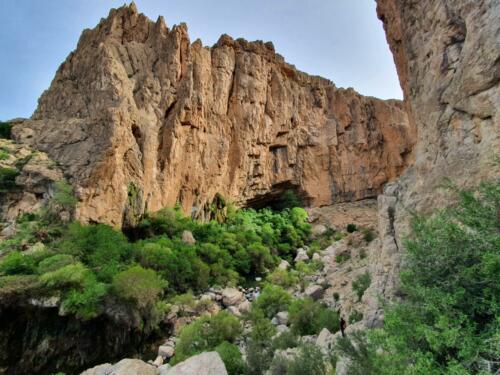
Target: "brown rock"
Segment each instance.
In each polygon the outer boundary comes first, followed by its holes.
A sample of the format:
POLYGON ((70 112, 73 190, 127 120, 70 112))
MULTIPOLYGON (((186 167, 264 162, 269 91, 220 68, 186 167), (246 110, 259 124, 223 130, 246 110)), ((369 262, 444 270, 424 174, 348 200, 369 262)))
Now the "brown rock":
POLYGON ((80 202, 77 212, 79 220, 103 222, 118 226, 134 224, 142 213, 181 203, 185 211, 199 218, 214 217, 213 207, 219 205, 221 196, 240 205, 260 206, 289 188, 302 195, 307 204, 315 206, 376 196, 384 183, 397 177, 409 163, 413 143, 412 132, 401 103, 360 96, 353 89, 339 89, 328 80, 304 74, 285 62, 269 43, 249 42, 224 36, 211 48, 203 47, 199 40, 191 44, 184 24, 168 29, 161 16, 156 23, 138 13, 134 5, 114 10, 93 29, 84 31, 76 49, 60 67, 50 87, 40 98, 39 105, 31 120, 15 126, 13 132, 17 140, 35 145, 60 163, 76 188, 80 202))

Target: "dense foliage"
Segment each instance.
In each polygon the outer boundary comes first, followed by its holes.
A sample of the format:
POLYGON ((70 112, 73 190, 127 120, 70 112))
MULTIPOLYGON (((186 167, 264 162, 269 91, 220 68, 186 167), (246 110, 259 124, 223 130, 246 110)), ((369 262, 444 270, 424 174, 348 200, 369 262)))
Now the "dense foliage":
POLYGON ((84 225, 77 222, 65 223, 59 221, 52 208, 62 208, 70 211, 75 202, 70 186, 60 183, 56 188, 55 198, 42 213, 26 215, 20 218, 17 224, 18 232, 11 239, 0 242, 0 278, 4 283, 19 283, 19 277, 28 277, 34 288, 32 292, 42 296, 60 295, 64 310, 83 319, 93 318, 102 313, 107 305, 123 305, 139 314, 143 320, 152 320, 164 307, 160 300, 190 291, 202 291, 210 286, 234 284, 267 272, 275 267, 282 257, 292 260, 296 248, 305 244, 310 232, 310 227, 306 222, 306 212, 300 208, 286 209, 278 213, 267 209, 258 211, 229 209, 225 222, 197 222, 183 215, 179 209, 166 209, 146 217, 139 224, 135 234, 137 241, 131 241, 121 232, 102 224, 84 225), (187 243, 181 239, 184 231, 192 231, 196 243, 187 243))
POLYGON ((454 207, 440 211, 430 217, 415 217, 412 226, 412 234, 406 242, 407 253, 401 275, 403 300, 386 308, 384 329, 370 333, 368 340, 358 337, 354 338, 355 343, 341 342, 341 351, 352 359, 351 374, 486 374, 500 371, 500 219, 500 185, 497 181, 483 184, 475 190, 458 192, 459 203, 454 207))

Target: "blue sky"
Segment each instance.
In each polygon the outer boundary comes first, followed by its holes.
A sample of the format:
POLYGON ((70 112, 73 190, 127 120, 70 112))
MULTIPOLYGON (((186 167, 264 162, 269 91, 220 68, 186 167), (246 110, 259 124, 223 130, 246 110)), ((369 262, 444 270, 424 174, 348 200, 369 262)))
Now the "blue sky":
MULTIPOLYGON (((168 27, 183 21, 188 24, 191 41, 200 38, 205 46, 214 44, 222 33, 251 40, 272 41, 277 52, 284 56, 287 61, 303 71, 328 78, 340 87, 353 87, 362 94, 384 98, 401 98, 402 94, 391 54, 387 45, 381 22, 376 18, 375 0, 137 0, 136 4, 139 10, 154 20, 160 15, 164 16, 168 27)), ((0 121, 16 117, 30 117, 36 106, 38 97, 49 85, 58 67, 75 47, 82 30, 94 27, 102 17, 106 17, 110 8, 122 6, 125 0, 0 0, 0 83, 0 121)))

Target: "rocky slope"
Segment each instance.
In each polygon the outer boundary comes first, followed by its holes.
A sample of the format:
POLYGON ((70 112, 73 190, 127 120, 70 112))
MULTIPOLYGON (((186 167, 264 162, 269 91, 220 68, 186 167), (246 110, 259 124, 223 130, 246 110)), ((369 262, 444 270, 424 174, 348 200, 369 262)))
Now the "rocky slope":
POLYGON ((14 127, 15 139, 45 151, 61 165, 75 187, 80 201, 76 217, 85 222, 105 222, 118 227, 133 224, 140 214, 180 202, 185 210, 200 218, 210 216, 210 205, 221 196, 240 205, 261 206, 287 189, 296 190, 308 204, 316 206, 377 196, 384 183, 397 177, 411 161, 414 133, 400 102, 363 97, 351 89, 338 89, 330 81, 299 72, 275 52, 271 43, 249 42, 224 36, 211 48, 203 47, 199 40, 191 43, 184 23, 169 29, 161 16, 155 23, 140 13, 133 4, 112 11, 96 28, 84 31, 76 49, 60 67, 50 87, 42 96, 32 119, 14 127))
POLYGON ((392 297, 397 289, 397 277, 403 245, 402 240, 408 229, 409 210, 427 212, 434 208, 449 204, 446 191, 440 188, 446 177, 459 186, 476 185, 482 180, 500 177, 500 164, 494 161, 500 153, 500 89, 500 2, 496 0, 430 0, 414 1, 392 0, 377 0, 378 17, 383 21, 388 41, 394 56, 411 123, 416 127, 418 134, 415 150, 415 162, 398 181, 387 185, 383 195, 379 196, 379 230, 381 237, 381 250, 372 270, 377 276, 372 290, 392 297))
POLYGON ((15 225, 8 225, 2 227, 1 221, 13 222, 21 213, 38 211, 53 197, 56 182, 64 180, 63 174, 59 167, 45 153, 39 152, 24 145, 16 144, 10 140, 0 139, 0 239, 12 233, 15 225))

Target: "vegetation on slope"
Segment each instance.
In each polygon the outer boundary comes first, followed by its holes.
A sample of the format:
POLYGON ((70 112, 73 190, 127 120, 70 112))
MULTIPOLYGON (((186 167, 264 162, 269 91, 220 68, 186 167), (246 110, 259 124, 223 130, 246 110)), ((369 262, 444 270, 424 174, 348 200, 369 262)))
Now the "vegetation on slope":
POLYGON ((341 341, 338 349, 341 355, 351 358, 350 374, 481 374, 498 373, 500 367, 500 184, 496 181, 482 184, 478 189, 458 192, 459 203, 454 207, 440 211, 430 217, 415 216, 412 225, 412 234, 406 241, 407 254, 401 276, 403 299, 399 302, 386 307, 384 329, 372 331, 365 337, 358 335, 341 341))
POLYGON ((213 285, 233 285, 267 272, 275 267, 281 258, 293 259, 296 248, 304 244, 310 234, 310 227, 306 222, 306 212, 300 208, 285 209, 279 213, 266 209, 256 211, 251 209, 241 210, 229 209, 226 220, 221 223, 214 221, 203 223, 195 221, 183 215, 179 209, 165 209, 144 218, 139 224, 135 235, 142 239, 131 242, 123 233, 105 225, 84 225, 78 222, 62 223, 51 209, 57 206, 70 206, 76 204, 67 185, 62 184, 57 190, 53 204, 37 215, 26 215, 19 219, 17 234, 8 240, 0 241, 0 276, 1 294, 24 293, 39 297, 57 296, 61 298, 61 307, 65 313, 71 313, 82 319, 91 319, 105 312, 107 307, 117 306, 138 316, 142 327, 152 329, 167 309, 166 299, 188 291, 202 291, 213 285), (196 240, 194 244, 183 242, 182 237, 183 231, 191 231, 196 240))

